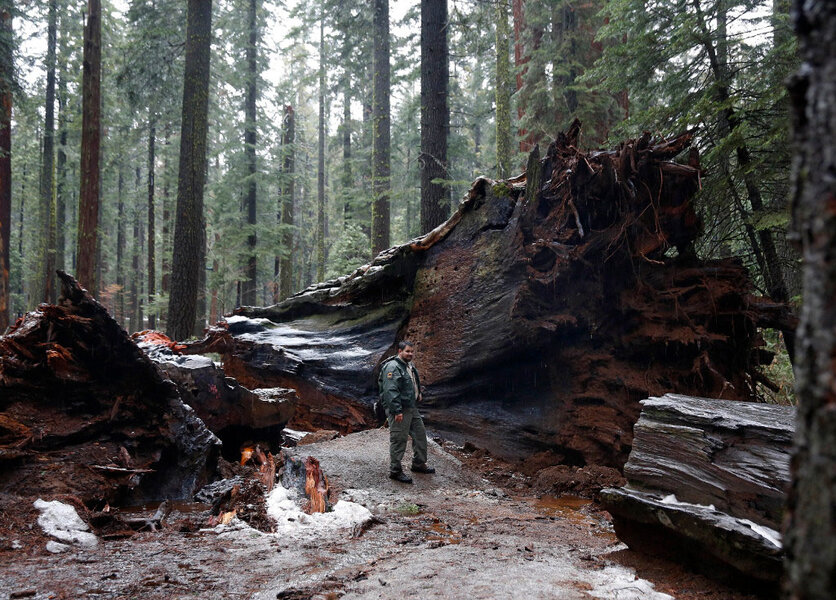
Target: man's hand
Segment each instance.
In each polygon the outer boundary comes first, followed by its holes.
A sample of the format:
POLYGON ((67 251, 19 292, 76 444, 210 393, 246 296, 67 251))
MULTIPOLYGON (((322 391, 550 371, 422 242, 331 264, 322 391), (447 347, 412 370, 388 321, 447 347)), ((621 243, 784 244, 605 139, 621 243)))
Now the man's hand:
POLYGON ((404 414, 400 413, 396 415, 395 414, 394 421, 399 423, 403 421, 403 415, 404 414))

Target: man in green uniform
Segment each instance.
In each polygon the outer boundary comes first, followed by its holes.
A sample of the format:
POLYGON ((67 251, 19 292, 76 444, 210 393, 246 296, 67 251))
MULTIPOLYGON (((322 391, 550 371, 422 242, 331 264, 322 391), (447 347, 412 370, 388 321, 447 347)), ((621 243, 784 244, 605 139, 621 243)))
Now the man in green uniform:
POLYGON ((421 473, 434 473, 435 469, 427 465, 427 438, 423 420, 416 405, 421 398, 420 381, 417 370, 412 362, 414 355, 413 343, 404 340, 398 343, 398 354, 383 363, 378 381, 381 401, 386 409, 390 433, 390 478, 403 483, 412 483, 412 479, 403 472, 401 462, 406 448, 407 438, 411 437, 414 452, 411 471, 421 473))

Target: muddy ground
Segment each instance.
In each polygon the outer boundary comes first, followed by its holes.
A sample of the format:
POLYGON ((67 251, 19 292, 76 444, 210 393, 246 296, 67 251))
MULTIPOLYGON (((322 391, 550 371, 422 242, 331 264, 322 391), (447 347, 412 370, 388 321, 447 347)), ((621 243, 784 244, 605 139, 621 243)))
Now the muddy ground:
POLYGON ((318 457, 337 497, 364 505, 375 517, 364 527, 323 529, 301 528, 290 534, 265 534, 235 520, 230 525, 209 528, 203 506, 180 506, 170 515, 162 531, 140 533, 130 538, 101 540, 97 546, 53 555, 45 550, 47 539, 41 532, 31 497, 3 497, 0 531, 0 598, 62 599, 91 598, 152 600, 250 598, 254 600, 320 598, 515 598, 606 599, 755 600, 753 596, 712 581, 669 562, 636 554, 617 541, 606 514, 587 498, 550 495, 567 490, 594 496, 594 489, 615 473, 564 467, 545 472, 536 469, 537 457, 525 465, 510 465, 476 449, 430 443, 430 462, 438 469, 435 475, 415 475, 413 485, 398 484, 386 478, 388 431, 380 428, 294 449, 296 455, 318 457))

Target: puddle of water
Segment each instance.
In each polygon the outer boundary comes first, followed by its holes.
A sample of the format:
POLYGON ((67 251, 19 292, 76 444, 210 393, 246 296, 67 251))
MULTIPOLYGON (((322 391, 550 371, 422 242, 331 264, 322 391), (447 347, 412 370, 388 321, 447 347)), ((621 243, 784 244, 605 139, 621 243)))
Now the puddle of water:
POLYGON ((534 508, 540 512, 552 517, 568 520, 573 523, 588 525, 592 520, 581 510, 592 504, 591 500, 572 496, 562 496, 558 497, 545 495, 533 501, 534 508))

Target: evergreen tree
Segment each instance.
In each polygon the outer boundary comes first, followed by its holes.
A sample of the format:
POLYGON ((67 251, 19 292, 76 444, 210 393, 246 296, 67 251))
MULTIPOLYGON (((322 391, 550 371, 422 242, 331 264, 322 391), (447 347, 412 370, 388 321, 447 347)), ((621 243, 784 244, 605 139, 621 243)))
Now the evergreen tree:
POLYGON ((447 138, 450 118, 448 99, 449 77, 447 0, 421 0, 421 155, 419 160, 421 168, 421 233, 427 233, 445 221, 448 215, 449 191, 447 184, 447 138))
POLYGON ((374 48, 373 77, 374 83, 372 117, 373 139, 372 176, 374 200, 372 214, 372 254, 376 255, 390 246, 390 62, 389 21, 389 0, 374 0, 374 48))
POLYGON ((0 335, 4 334, 10 323, 10 256, 12 197, 11 141, 12 95, 14 76, 12 16, 13 6, 12 0, 1 0, 0 5, 0 335))
POLYGON ((172 268, 172 286, 168 312, 167 334, 174 339, 185 339, 194 331, 198 313, 198 294, 202 293, 201 285, 205 278, 204 258, 206 241, 203 202, 205 171, 208 97, 210 70, 212 0, 189 0, 188 7, 185 63, 183 94, 179 176, 172 268))

